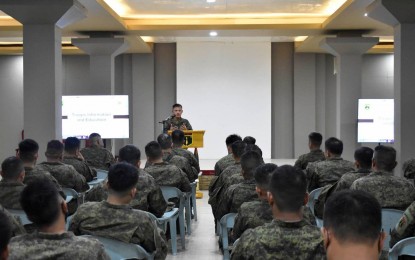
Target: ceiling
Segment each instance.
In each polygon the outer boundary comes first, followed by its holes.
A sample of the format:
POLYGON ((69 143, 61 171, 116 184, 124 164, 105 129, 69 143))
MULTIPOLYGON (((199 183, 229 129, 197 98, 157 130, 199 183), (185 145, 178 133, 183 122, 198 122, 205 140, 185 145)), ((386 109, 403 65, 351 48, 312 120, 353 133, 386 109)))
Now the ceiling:
MULTIPOLYGON (((72 38, 88 37, 89 32, 104 31, 111 31, 118 37, 125 37, 130 45, 128 52, 141 53, 147 53, 152 51, 152 43, 157 42, 210 41, 225 41, 229 42, 246 41, 295 42, 296 52, 323 52, 318 43, 325 37, 333 37, 340 31, 356 31, 364 36, 381 37, 381 43, 370 50, 370 52, 393 52, 393 28, 365 16, 365 8, 375 0, 217 0, 213 2, 207 2, 212 0, 77 0, 87 11, 87 17, 82 20, 64 28, 62 34, 63 49, 64 53, 72 54, 83 53, 70 44, 72 38), (212 31, 218 34, 214 37, 208 35, 212 31)), ((0 11, 0 54, 20 54, 22 50, 22 25, 6 14, 0 11)))

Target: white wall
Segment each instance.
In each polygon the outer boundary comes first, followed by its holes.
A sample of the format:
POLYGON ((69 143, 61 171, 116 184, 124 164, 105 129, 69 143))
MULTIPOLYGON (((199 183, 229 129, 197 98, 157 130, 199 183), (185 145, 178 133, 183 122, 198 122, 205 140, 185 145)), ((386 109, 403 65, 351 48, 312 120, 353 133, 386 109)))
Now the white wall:
POLYGON ((18 144, 21 140, 21 132, 23 129, 23 56, 0 56, 0 161, 9 156, 15 155, 15 150, 18 144))
POLYGON ((205 147, 199 151, 200 159, 215 159, 226 155, 225 139, 229 134, 236 133, 242 136, 250 135, 256 137, 258 146, 262 149, 264 158, 270 158, 271 142, 271 43, 232 43, 210 42, 193 42, 189 43, 179 42, 177 46, 177 101, 183 105, 184 112, 183 117, 189 119, 194 129, 206 130, 205 139, 205 147))

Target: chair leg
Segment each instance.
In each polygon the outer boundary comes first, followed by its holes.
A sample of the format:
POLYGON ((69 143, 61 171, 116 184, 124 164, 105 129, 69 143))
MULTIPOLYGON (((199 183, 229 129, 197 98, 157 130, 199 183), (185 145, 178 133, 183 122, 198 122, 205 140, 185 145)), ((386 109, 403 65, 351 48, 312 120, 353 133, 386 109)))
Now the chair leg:
POLYGON ((172 254, 175 255, 177 254, 177 232, 176 223, 176 219, 172 218, 174 219, 170 219, 169 221, 171 241, 172 250, 172 254))
POLYGON ((228 232, 227 228, 222 227, 222 239, 223 253, 224 257, 223 258, 224 260, 228 260, 230 259, 229 250, 228 233, 228 232))
POLYGON ((192 202, 194 203, 192 203, 194 218, 196 222, 197 220, 197 214, 196 199, 196 194, 194 193, 192 197, 192 202))
POLYGON ((185 215, 187 230, 187 234, 190 235, 191 235, 192 232, 191 227, 191 213, 190 200, 190 196, 186 199, 185 210, 185 215))
MULTIPOLYGON (((183 210, 182 212, 179 212, 179 224, 181 240, 182 245, 182 249, 185 249, 185 218, 183 210)), ((177 230, 176 231, 177 233, 177 230)))

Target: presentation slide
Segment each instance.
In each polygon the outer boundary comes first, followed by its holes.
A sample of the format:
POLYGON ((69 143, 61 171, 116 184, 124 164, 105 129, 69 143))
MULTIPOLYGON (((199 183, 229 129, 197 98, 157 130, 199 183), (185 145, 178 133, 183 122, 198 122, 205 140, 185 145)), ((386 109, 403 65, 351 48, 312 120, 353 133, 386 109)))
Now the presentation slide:
POLYGON ((128 95, 98 95, 94 96, 62 96, 62 137, 65 138, 74 136, 81 139, 87 139, 90 133, 99 133, 101 137, 106 139, 115 138, 129 138, 129 112, 128 95))
POLYGON ((358 108, 358 142, 361 143, 367 142, 386 143, 394 143, 394 99, 359 99, 358 108))

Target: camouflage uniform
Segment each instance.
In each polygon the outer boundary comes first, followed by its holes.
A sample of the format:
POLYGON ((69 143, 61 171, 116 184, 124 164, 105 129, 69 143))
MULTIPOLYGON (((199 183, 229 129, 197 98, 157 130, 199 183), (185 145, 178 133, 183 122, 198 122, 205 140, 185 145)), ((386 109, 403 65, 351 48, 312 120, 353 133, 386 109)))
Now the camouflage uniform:
POLYGON ((76 157, 77 156, 64 156, 63 161, 63 163, 73 166, 77 172, 84 176, 87 182, 88 182, 92 181, 96 176, 97 178, 97 173, 95 169, 93 169, 86 164, 86 162, 81 159, 76 157))
POLYGON ((167 247, 163 232, 159 230, 148 214, 143 211, 133 209, 127 205, 114 205, 102 200, 102 202, 88 202, 81 205, 73 217, 70 225, 69 230, 74 232, 75 235, 95 235, 114 239, 128 243, 140 244, 146 251, 151 252, 157 251, 155 259, 165 259, 167 252, 167 247))
MULTIPOLYGON (((53 182, 61 195, 63 194, 62 188, 61 187, 57 180, 50 174, 50 172, 40 169, 41 168, 24 167, 25 171, 25 177, 23 181, 24 185, 25 183, 26 185, 35 180, 40 180, 38 179, 44 180, 46 179, 53 182)), ((64 198, 67 196, 63 196, 64 198)))
POLYGON ((405 210, 415 199, 415 189, 413 184, 408 180, 402 177, 394 176, 392 172, 380 171, 378 172, 373 172, 366 176, 354 181, 350 189, 353 190, 361 190, 369 193, 375 197, 379 202, 382 208, 392 208, 401 210, 405 210))
MULTIPOLYGON (((234 226, 232 230, 232 238, 235 240, 239 238, 243 233, 246 229, 252 229, 263 225, 272 221, 273 219, 272 207, 269 204, 267 200, 259 199, 259 200, 244 202, 239 209, 237 214, 235 218, 234 226)), ((308 207, 304 206, 303 209, 303 217, 308 223, 312 225, 316 225, 315 218, 311 211, 308 207)))
POLYGON ((102 147, 96 146, 90 146, 92 147, 88 147, 81 149, 81 153, 85 160, 89 166, 99 169, 105 170, 109 171, 108 170, 110 166, 111 165, 115 163, 115 161, 114 157, 111 152, 106 149, 102 147))
POLYGON ((323 239, 319 229, 315 226, 310 225, 304 220, 297 222, 285 222, 274 219, 272 222, 256 228, 245 231, 242 235, 238 243, 232 252, 231 259, 241 260, 248 259, 280 260, 295 259, 325 259, 325 252, 323 244, 323 239))
MULTIPOLYGON (((150 212, 157 217, 161 217, 164 213, 167 207, 167 204, 164 198, 160 188, 155 181, 153 177, 143 170, 138 168, 139 175, 139 179, 136 187, 137 191, 135 196, 130 203, 130 205, 132 208, 150 212)), ((89 192, 86 194, 85 201, 95 201, 99 202, 107 199, 108 194, 103 182, 99 185, 95 187, 89 192)))
POLYGON ((159 186, 171 186, 175 187, 179 189, 183 192, 190 192, 191 188, 189 180, 184 172, 174 165, 170 164, 166 162, 161 162, 163 163, 158 163, 152 164, 145 168, 145 171, 149 173, 155 180, 159 186))
POLYGON ((10 252, 9 259, 12 260, 28 259, 37 260, 46 259, 69 260, 77 259, 84 260, 97 259, 95 260, 110 259, 108 255, 105 253, 103 245, 98 241, 94 239, 81 237, 76 237, 72 232, 65 232, 61 234, 52 234, 37 232, 13 238, 10 243, 10 252))
POLYGON ((391 234, 390 247, 391 248, 398 242, 403 239, 410 237, 414 237, 415 235, 415 200, 405 211, 399 222, 397 223, 396 227, 392 230, 391 234))
POLYGON ((1 205, 0 206, 0 211, 4 213, 6 215, 10 222, 12 226, 12 237, 25 234, 26 232, 24 228, 20 222, 8 211, 1 205))
POLYGON ((187 176, 190 182, 193 183, 198 177, 198 173, 196 169, 190 165, 189 161, 184 157, 176 155, 171 154, 173 153, 167 152, 163 152, 163 161, 165 161, 171 164, 175 165, 183 171, 187 176))
POLYGON ((358 169, 357 171, 349 172, 344 174, 339 180, 335 189, 336 193, 338 191, 349 189, 350 189, 350 187, 353 183, 356 180, 362 177, 366 176, 370 174, 371 170, 367 169, 358 169))
POLYGON ((8 209, 10 209, 21 210, 22 208, 19 201, 20 199, 20 195, 25 186, 23 183, 15 181, 5 181, 3 178, 0 182, 0 204, 4 207, 8 209))
POLYGON ((216 177, 217 176, 219 176, 227 167, 232 165, 235 164, 235 161, 232 153, 229 154, 223 157, 217 161, 214 167, 216 177))
POLYGON ((300 155, 298 159, 296 161, 294 165, 294 166, 304 170, 307 168, 308 163, 312 162, 323 161, 325 160, 325 156, 323 151, 319 149, 317 150, 313 150, 306 154, 300 155))
POLYGON ((193 166, 198 174, 200 172, 200 168, 199 163, 194 154, 191 152, 185 149, 181 148, 173 148, 171 154, 181 156, 187 159, 191 166, 192 168, 193 166))
POLYGON ((172 124, 174 126, 172 127, 176 127, 179 129, 183 124, 186 126, 187 130, 192 130, 192 127, 188 120, 183 118, 170 117, 170 118, 166 120, 163 124, 163 133, 167 133, 170 129, 172 124))
POLYGON ((409 179, 415 179, 415 159, 411 159, 405 162, 404 163, 402 169, 405 177, 409 179))
POLYGON ((78 173, 73 166, 69 165, 59 162, 42 162, 35 167, 35 169, 39 169, 44 171, 48 171, 59 183, 62 187, 71 188, 78 192, 86 191, 89 187, 86 182, 85 177, 78 173))
POLYGON ((318 188, 323 187, 329 184, 333 184, 339 180, 343 174, 354 170, 354 164, 351 162, 343 159, 339 157, 329 158, 325 161, 311 163, 307 165, 306 171, 307 177, 309 181, 308 190, 311 191, 318 188))
POLYGON ((218 204, 216 215, 216 219, 221 219, 225 214, 230 213, 237 213, 239 209, 243 202, 258 200, 258 196, 256 192, 256 184, 254 178, 249 180, 245 180, 241 183, 232 185, 228 188, 224 194, 224 196, 220 197, 218 204))

